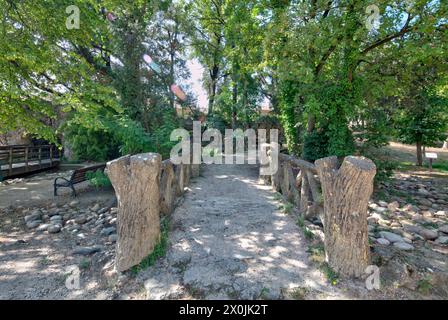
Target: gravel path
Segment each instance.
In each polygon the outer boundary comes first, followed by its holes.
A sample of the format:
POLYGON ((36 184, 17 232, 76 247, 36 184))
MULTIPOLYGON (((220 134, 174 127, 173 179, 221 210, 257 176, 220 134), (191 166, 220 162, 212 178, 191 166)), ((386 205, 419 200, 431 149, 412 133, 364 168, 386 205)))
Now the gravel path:
POLYGON ((191 191, 186 194, 183 203, 173 212, 169 240, 169 247, 166 257, 158 261, 156 265, 138 276, 145 282, 148 299, 196 298, 215 299, 256 299, 260 298, 275 299, 283 298, 298 288, 305 288, 317 292, 324 290, 331 295, 322 274, 309 266, 306 250, 307 246, 299 229, 292 218, 278 210, 279 202, 274 199, 274 194, 269 187, 258 184, 258 170, 256 166, 242 165, 212 165, 205 166, 201 176, 190 185, 191 191))

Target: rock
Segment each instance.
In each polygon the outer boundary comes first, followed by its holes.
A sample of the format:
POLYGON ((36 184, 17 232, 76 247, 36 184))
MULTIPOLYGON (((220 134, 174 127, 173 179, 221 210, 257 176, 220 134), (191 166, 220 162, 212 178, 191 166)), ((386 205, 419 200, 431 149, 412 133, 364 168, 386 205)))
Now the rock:
POLYGON ((390 242, 392 243, 399 242, 403 242, 403 238, 401 236, 394 233, 389 232, 385 231, 382 231, 379 233, 382 238, 386 239, 390 242))
POLYGON ((442 236, 438 237, 435 241, 435 243, 440 244, 448 244, 448 236, 442 236))
POLYGON ((375 240, 377 241, 376 242, 381 245, 387 246, 391 244, 390 243, 387 239, 383 238, 379 238, 375 240))
POLYGON ((98 203, 94 205, 91 209, 91 211, 97 212, 100 208, 100 206, 98 203))
POLYGON ((106 213, 109 209, 105 207, 106 208, 103 208, 99 210, 98 209, 98 214, 102 214, 106 213))
POLYGON ((25 216, 24 219, 25 223, 32 222, 30 221, 40 220, 41 216, 41 214, 39 213, 35 214, 33 214, 25 216))
POLYGON ((430 194, 430 192, 425 189, 421 188, 419 188, 417 192, 418 193, 421 195, 425 196, 429 196, 430 194))
POLYGON ((100 235, 104 236, 108 236, 115 232, 116 230, 116 228, 114 227, 111 227, 107 228, 103 228, 100 233, 100 235))
POLYGON ((397 248, 401 250, 409 251, 414 249, 414 247, 412 245, 405 242, 396 242, 392 245, 397 248))
POLYGON ((53 209, 49 210, 48 215, 51 217, 57 215, 61 214, 60 213, 60 210, 57 208, 51 208, 53 209))
POLYGON ((390 203, 389 203, 387 207, 389 211, 393 212, 398 210, 400 206, 398 202, 399 201, 395 201, 390 203))
POLYGON ((70 207, 74 208, 78 206, 79 205, 79 201, 75 200, 74 200, 70 202, 69 205, 70 207))
POLYGON ((87 221, 87 217, 85 215, 81 215, 79 216, 74 219, 75 221, 75 223, 80 224, 85 224, 87 221))
POLYGON ((438 231, 442 232, 446 234, 448 234, 448 225, 444 225, 440 227, 439 226, 438 231))
POLYGON ((378 202, 379 206, 387 208, 388 204, 387 202, 381 200, 378 202))
POLYGON ((82 255, 89 255, 94 253, 99 252, 101 251, 101 247, 97 246, 92 246, 94 247, 79 247, 74 249, 73 254, 82 255))
POLYGON ((56 224, 48 226, 47 231, 52 234, 59 233, 61 230, 62 226, 58 224, 56 224))
POLYGON ((421 229, 419 233, 424 239, 429 240, 435 240, 438 236, 438 235, 437 231, 428 229, 421 229))
POLYGON ((46 231, 47 231, 47 230, 50 225, 51 224, 43 224, 41 225, 35 230, 41 232, 46 231))
POLYGON ((50 219, 51 222, 60 222, 62 221, 62 217, 58 215, 54 215, 56 216, 52 216, 50 219))
POLYGON ((108 237, 108 241, 114 243, 117 241, 117 234, 112 234, 108 237))
POLYGON ((35 220, 28 222, 26 225, 28 229, 34 229, 38 227, 42 222, 42 220, 35 220))
POLYGON ((421 198, 417 201, 419 201, 419 203, 425 206, 430 207, 432 206, 432 202, 430 200, 423 198, 421 198))
POLYGON ((434 213, 435 216, 440 217, 444 217, 446 216, 446 212, 444 211, 436 211, 438 212, 434 213))
POLYGON ((385 207, 378 207, 374 208, 375 211, 379 213, 383 213, 387 211, 388 209, 385 207))

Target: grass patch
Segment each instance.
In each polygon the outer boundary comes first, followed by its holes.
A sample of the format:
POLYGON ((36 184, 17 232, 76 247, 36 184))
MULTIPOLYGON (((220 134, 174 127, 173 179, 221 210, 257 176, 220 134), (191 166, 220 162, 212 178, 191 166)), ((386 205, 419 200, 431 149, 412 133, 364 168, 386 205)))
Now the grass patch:
MULTIPOLYGON (((448 173, 448 161, 444 160, 436 160, 435 163, 434 161, 432 166, 434 170, 435 169, 439 171, 446 172, 448 173)), ((429 164, 425 164, 425 167, 429 168, 429 164)))
POLYGON ((39 262, 40 265, 45 266, 51 265, 52 261, 47 257, 42 257, 39 262))
POLYGON ((320 269, 324 274, 327 280, 330 284, 334 286, 335 284, 336 286, 339 281, 339 276, 337 272, 335 272, 325 261, 320 267, 320 269))
POLYGON ((281 209, 283 213, 288 214, 289 214, 293 211, 294 205, 292 203, 288 202, 287 202, 280 205, 280 209, 281 209))
POLYGON ((108 188, 112 187, 112 184, 109 178, 103 171, 99 170, 98 170, 94 172, 88 172, 87 171, 86 176, 92 186, 93 186, 97 189, 104 188, 108 188))
POLYGON ((91 263, 90 259, 86 258, 85 258, 80 262, 79 267, 80 269, 85 270, 89 268, 91 264, 91 263))
POLYGON ((259 298, 263 300, 268 300, 269 298, 268 293, 269 295, 270 290, 268 288, 264 287, 263 287, 260 293, 259 298))
POLYGON ((146 269, 155 264, 158 259, 166 255, 168 244, 169 219, 165 218, 161 223, 161 236, 159 241, 156 245, 152 253, 147 257, 138 265, 131 268, 131 274, 136 275, 141 271, 146 269))
POLYGON ((424 295, 426 295, 430 294, 430 293, 433 288, 432 284, 431 284, 429 276, 419 280, 417 284, 417 288, 418 292, 424 295))
POLYGON ((309 258, 312 262, 320 264, 325 263, 325 252, 324 245, 322 244, 316 244, 318 245, 309 246, 307 252, 309 254, 309 258))
POLYGON ((305 224, 305 220, 303 216, 299 217, 296 223, 302 230, 306 239, 310 241, 314 239, 314 234, 307 228, 305 224))
POLYGON ((291 298, 295 300, 305 300, 306 296, 309 292, 309 289, 304 287, 297 287, 299 288, 294 288, 290 293, 291 298))

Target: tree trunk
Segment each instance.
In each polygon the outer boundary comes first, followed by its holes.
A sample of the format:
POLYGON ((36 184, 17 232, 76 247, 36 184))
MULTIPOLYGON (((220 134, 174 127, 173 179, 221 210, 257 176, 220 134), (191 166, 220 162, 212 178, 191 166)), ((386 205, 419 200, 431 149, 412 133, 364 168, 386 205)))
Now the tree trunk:
POLYGON ((444 143, 442 149, 447 150, 448 150, 448 140, 444 141, 444 143))
POLYGON ((376 165, 368 158, 350 156, 345 158, 339 169, 337 157, 331 157, 320 159, 315 162, 321 182, 324 200, 324 217, 323 221, 324 227, 326 259, 330 267, 341 274, 350 277, 359 277, 364 274, 365 270, 369 263, 370 257, 368 239, 367 216, 368 202, 373 190, 373 180, 376 173, 376 165))
POLYGON ((118 201, 118 211, 117 222, 118 230, 117 234, 116 255, 115 268, 120 272, 127 270, 138 264, 152 252, 160 237, 160 220, 159 216, 160 204, 159 178, 161 169, 161 155, 153 153, 147 153, 131 156, 126 156, 112 161, 107 164, 107 173, 114 187, 118 201))
POLYGON ((168 160, 164 161, 162 170, 160 188, 161 202, 160 200, 161 208, 161 212, 165 214, 169 214, 172 212, 174 203, 176 196, 176 190, 177 188, 176 183, 176 178, 173 166, 173 164, 168 160))
POLYGON ((419 141, 417 141, 416 146, 417 162, 417 166, 422 166, 423 164, 422 146, 422 143, 419 141))

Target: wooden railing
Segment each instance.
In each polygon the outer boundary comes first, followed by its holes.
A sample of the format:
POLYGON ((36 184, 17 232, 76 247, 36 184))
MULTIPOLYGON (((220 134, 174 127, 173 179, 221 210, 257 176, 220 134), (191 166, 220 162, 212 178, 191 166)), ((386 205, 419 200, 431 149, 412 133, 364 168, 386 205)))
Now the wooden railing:
POLYGON ((41 145, 37 146, 25 145, 15 145, 11 146, 0 146, 0 178, 9 177, 41 170, 48 168, 52 168, 59 165, 60 157, 60 150, 54 145, 41 145))

